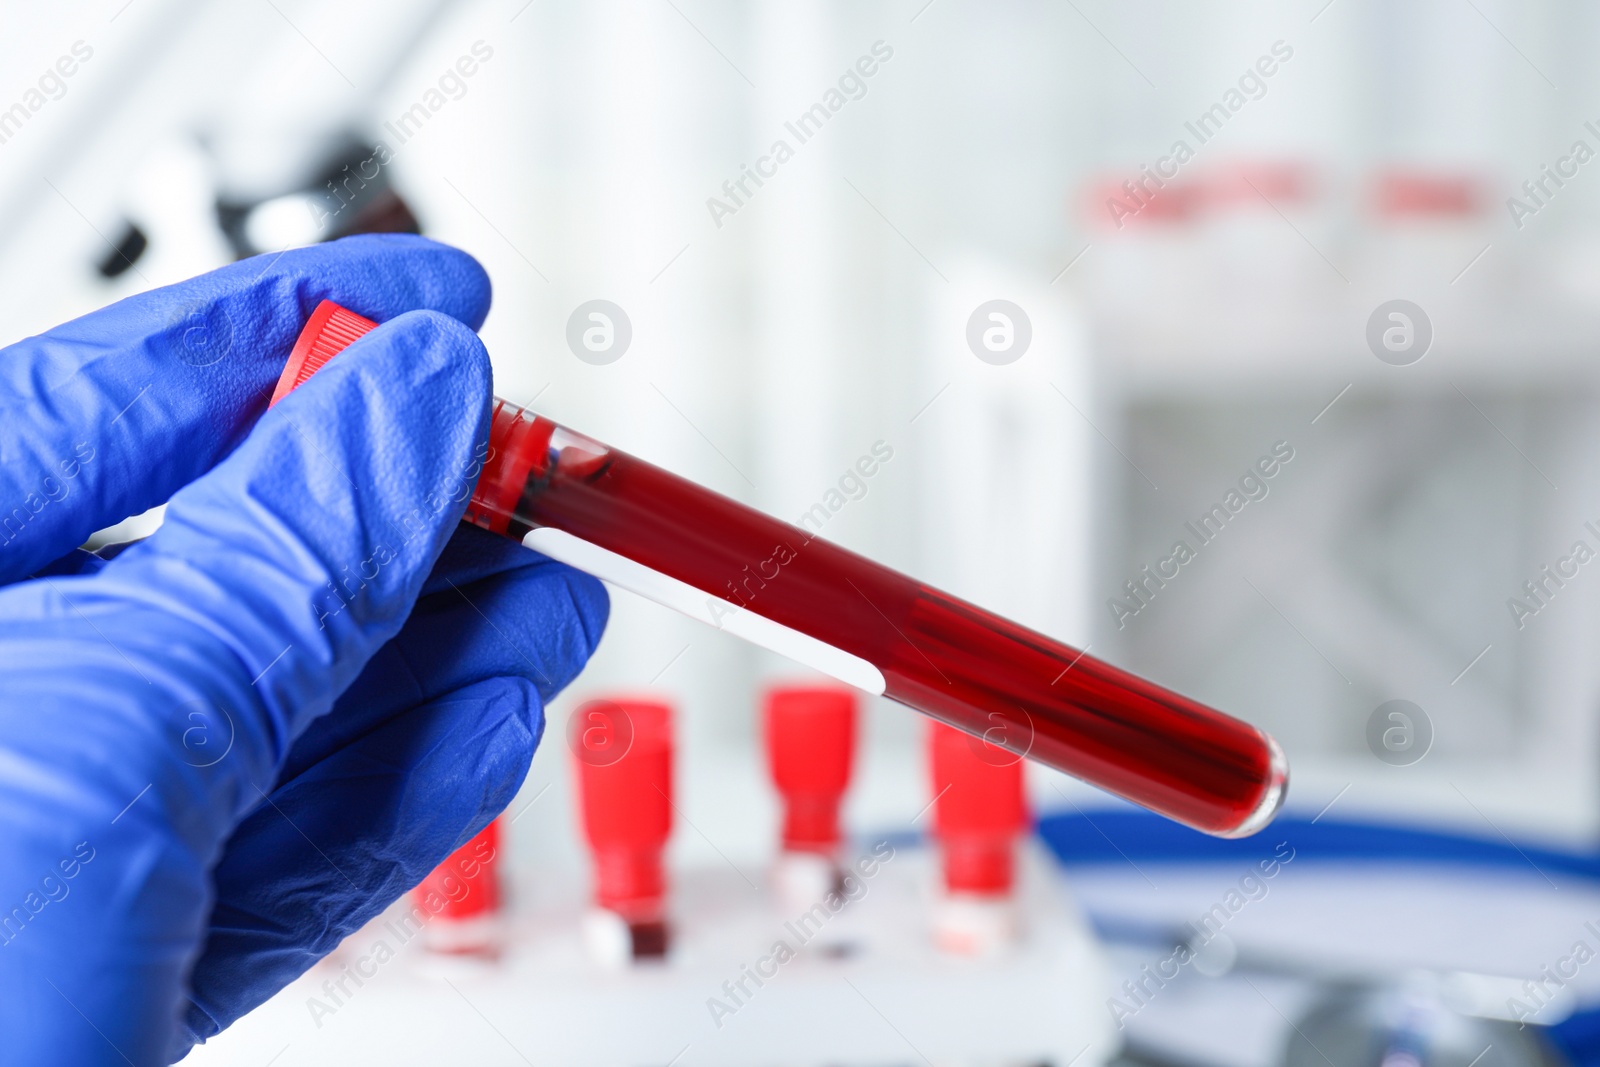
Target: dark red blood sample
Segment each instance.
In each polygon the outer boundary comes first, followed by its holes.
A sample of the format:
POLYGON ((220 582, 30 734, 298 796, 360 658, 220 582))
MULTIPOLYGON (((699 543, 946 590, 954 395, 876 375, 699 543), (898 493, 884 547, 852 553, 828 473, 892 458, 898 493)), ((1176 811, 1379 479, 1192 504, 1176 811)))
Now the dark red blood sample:
MULTIPOLYGON (((617 450, 595 445, 582 450, 560 449, 543 473, 532 474, 512 513, 494 517, 515 537, 536 526, 552 526, 866 660, 883 673, 887 696, 1018 755, 1024 755, 1208 833, 1227 834, 1257 830, 1280 803, 1284 781, 1282 758, 1269 736, 1248 725, 921 583, 617 450), (771 578, 750 579, 753 568, 775 558, 788 558, 771 578), (574 468, 566 464, 567 451, 579 451, 583 461, 574 468)), ((504 408, 497 424, 514 420, 504 408)))
MULTIPOLYGON (((1251 833, 1268 823, 1286 793, 1287 766, 1275 741, 1255 728, 935 589, 624 453, 572 433, 513 405, 496 400, 488 455, 466 516, 469 521, 520 540, 534 527, 552 527, 832 646, 875 666, 884 679, 885 695, 1012 753, 1026 756, 1205 832, 1233 837, 1251 833)), ((310 344, 315 318, 292 356, 285 379, 303 380, 338 347, 310 344)), ((342 310, 322 319, 319 336, 357 337, 371 323, 342 310)))

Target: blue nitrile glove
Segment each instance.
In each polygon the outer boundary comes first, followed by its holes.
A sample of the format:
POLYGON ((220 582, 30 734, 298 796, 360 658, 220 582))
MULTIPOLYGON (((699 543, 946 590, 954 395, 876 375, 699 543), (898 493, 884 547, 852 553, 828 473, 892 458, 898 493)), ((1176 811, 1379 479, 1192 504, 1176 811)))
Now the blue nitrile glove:
POLYGON ((505 806, 522 781, 543 727, 542 708, 591 655, 608 613, 597 581, 459 522, 486 441, 490 364, 474 332, 490 302, 486 275, 467 255, 418 238, 365 237, 240 263, 180 285, 146 293, 0 351, 0 584, 0 675, 0 1064, 167 1064, 271 995, 422 877, 505 806), (270 412, 261 412, 302 322, 324 297, 383 322, 270 412), (74 549, 90 532, 171 497, 163 527, 107 563, 74 549))

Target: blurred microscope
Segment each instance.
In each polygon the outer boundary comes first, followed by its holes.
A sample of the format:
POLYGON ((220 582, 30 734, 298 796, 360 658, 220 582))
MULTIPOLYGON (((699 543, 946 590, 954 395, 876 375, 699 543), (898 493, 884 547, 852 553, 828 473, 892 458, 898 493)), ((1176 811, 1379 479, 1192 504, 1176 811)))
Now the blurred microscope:
MULTIPOLYGON (((402 117, 407 129, 386 129, 376 120, 377 106, 453 6, 443 0, 406 0, 382 5, 364 1, 297 14, 297 34, 275 36, 244 64, 238 77, 186 132, 168 143, 154 145, 125 177, 124 217, 113 232, 103 234, 105 247, 95 269, 109 280, 136 268, 153 244, 175 237, 192 241, 194 227, 205 218, 230 255, 240 258, 366 232, 420 232, 420 223, 395 186, 388 163, 428 117, 428 104, 419 115, 402 117), (361 39, 365 45, 353 58, 341 57, 338 77, 360 90, 330 95, 308 71, 304 32, 320 40, 361 39)), ((446 72, 459 82, 470 74, 446 72)), ((204 4, 187 5, 198 14, 204 4)))

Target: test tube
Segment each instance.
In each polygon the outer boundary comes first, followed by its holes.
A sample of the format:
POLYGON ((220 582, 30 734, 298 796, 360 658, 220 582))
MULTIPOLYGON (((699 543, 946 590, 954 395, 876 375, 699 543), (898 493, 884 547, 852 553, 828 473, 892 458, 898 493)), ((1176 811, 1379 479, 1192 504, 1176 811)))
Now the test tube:
POLYGON ((574 712, 572 734, 581 826, 593 856, 594 906, 584 917, 584 936, 593 955, 606 966, 666 956, 669 938, 663 854, 672 826, 672 713, 669 704, 654 700, 623 698, 589 701, 574 712))
POLYGON ((497 862, 500 845, 499 819, 495 819, 430 873, 413 891, 413 914, 419 906, 429 918, 424 929, 424 944, 432 951, 450 955, 492 955, 498 947, 498 917, 501 901, 497 862))
MULTIPOLYGON (((1268 824, 1284 799, 1289 768, 1279 745, 1265 732, 947 594, 498 398, 493 404, 489 449, 465 519, 874 694, 881 695, 1209 834, 1237 838, 1268 824)), ((375 324, 326 300, 308 320, 280 380, 274 402, 375 324)), ((959 487, 951 487, 951 506, 961 506, 959 487)))
POLYGON ((1002 947, 1017 937, 1015 891, 1017 839, 1027 824, 1022 758, 1001 748, 938 723, 932 723, 928 738, 930 781, 934 797, 934 836, 938 844, 943 891, 935 905, 934 934, 936 943, 945 950, 964 955, 981 955, 1002 947))
POLYGON ((778 894, 787 911, 804 911, 823 897, 842 888, 840 808, 852 771, 857 697, 852 690, 834 685, 781 685, 767 691, 764 702, 765 737, 770 771, 783 803, 781 850, 773 872, 778 894))

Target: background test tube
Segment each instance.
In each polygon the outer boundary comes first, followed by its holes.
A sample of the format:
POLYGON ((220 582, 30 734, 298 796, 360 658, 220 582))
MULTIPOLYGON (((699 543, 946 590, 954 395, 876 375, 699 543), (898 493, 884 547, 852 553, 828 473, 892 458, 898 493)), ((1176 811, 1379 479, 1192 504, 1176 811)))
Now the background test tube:
POLYGON ((857 696, 853 691, 836 685, 785 685, 769 688, 764 698, 764 721, 767 755, 773 781, 784 802, 780 852, 773 874, 780 895, 789 910, 802 911, 842 885, 840 807, 851 778, 854 751, 857 696))
POLYGON ((501 890, 497 869, 498 854, 501 846, 498 817, 453 853, 413 890, 413 898, 433 917, 425 929, 425 944, 434 951, 449 954, 488 954, 496 949, 497 932, 495 922, 501 906, 501 890))
POLYGON ((595 911, 585 918, 585 932, 592 951, 605 963, 616 965, 634 959, 661 957, 667 953, 666 884, 663 855, 672 827, 673 774, 672 708, 664 702, 640 699, 592 700, 574 713, 576 779, 581 826, 593 858, 595 911))
MULTIPOLYGON (((874 694, 885 695, 1019 756, 1026 756, 1207 833, 1243 837, 1265 826, 1283 803, 1288 763, 1274 740, 1260 730, 946 594, 502 400, 495 400, 487 458, 465 519, 874 694)), ((324 300, 308 321, 272 398, 275 403, 375 323, 324 300)))
POLYGON ((934 935, 939 946, 960 954, 979 955, 1003 946, 1017 936, 1017 909, 1014 903, 1018 839, 1028 822, 1021 757, 938 723, 932 723, 928 739, 930 783, 934 796, 934 836, 938 844, 943 892, 935 910, 934 935))

